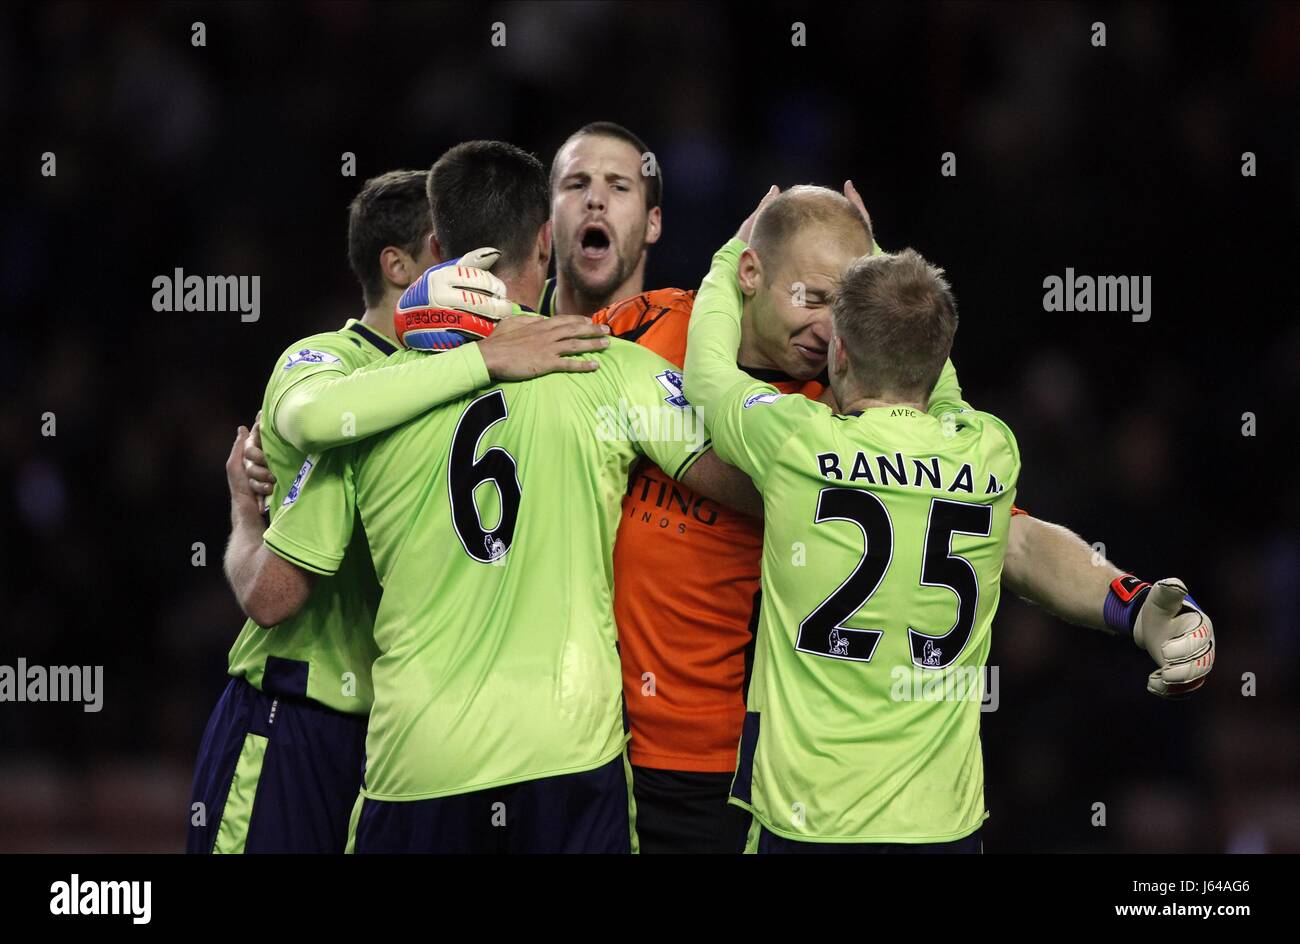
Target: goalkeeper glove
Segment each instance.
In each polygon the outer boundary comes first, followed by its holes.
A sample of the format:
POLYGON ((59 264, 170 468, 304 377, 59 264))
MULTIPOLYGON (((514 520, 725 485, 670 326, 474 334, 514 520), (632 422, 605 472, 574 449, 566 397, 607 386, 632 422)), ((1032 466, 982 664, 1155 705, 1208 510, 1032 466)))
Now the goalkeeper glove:
POLYGON ((1215 645, 1213 625, 1210 619, 1187 594, 1187 589, 1180 579, 1168 578, 1151 585, 1126 574, 1113 580, 1104 605, 1105 623, 1119 634, 1131 636, 1138 647, 1146 650, 1159 667, 1149 675, 1147 690, 1161 697, 1171 698, 1189 694, 1203 685, 1215 662, 1215 645))
POLYGON ((513 313, 504 283, 488 271, 500 257, 499 249, 482 248, 426 270, 403 294, 396 307, 394 318, 395 331, 398 342, 408 348, 439 351, 484 338, 492 333, 500 319, 513 313))

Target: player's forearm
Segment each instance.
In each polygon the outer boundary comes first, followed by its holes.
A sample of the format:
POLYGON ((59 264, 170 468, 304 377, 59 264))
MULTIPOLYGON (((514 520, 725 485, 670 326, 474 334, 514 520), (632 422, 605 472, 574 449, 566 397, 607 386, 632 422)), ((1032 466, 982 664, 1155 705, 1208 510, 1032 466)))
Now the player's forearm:
POLYGON ((688 342, 684 368, 684 394, 693 406, 702 411, 706 423, 720 408, 726 393, 738 383, 746 383, 752 380, 735 365, 741 338, 741 318, 743 299, 736 275, 740 255, 746 244, 734 238, 715 254, 711 268, 696 296, 688 330, 688 342))
POLYGON ((295 616, 306 603, 316 579, 315 575, 294 566, 281 558, 262 545, 255 554, 255 571, 244 607, 246 614, 256 623, 265 628, 273 627, 295 616))
POLYGON ((742 471, 722 461, 714 451, 710 450, 693 464, 682 477, 681 481, 693 490, 744 514, 759 518, 763 516, 763 499, 749 476, 742 471))
POLYGON ((247 617, 263 628, 271 628, 295 616, 307 602, 315 581, 315 575, 296 567, 273 553, 260 542, 247 558, 237 580, 232 577, 232 585, 241 608, 247 617))
POLYGON ((231 508, 232 527, 224 557, 224 572, 240 606, 246 612, 245 602, 254 583, 257 566, 256 561, 257 553, 263 546, 264 519, 258 510, 255 502, 242 496, 232 499, 231 508))
POLYGON ((1024 515, 1015 515, 1012 519, 1002 579, 1005 586, 1020 597, 1041 607, 1066 622, 1095 629, 1106 629, 1103 609, 1111 581, 1121 572, 1080 538, 1066 528, 1024 515))
POLYGON ((315 576, 295 567, 271 552, 264 543, 265 521, 254 500, 240 493, 231 500, 232 529, 223 562, 225 573, 241 609, 249 619, 264 627, 273 626, 295 615, 306 601, 314 583, 315 576))
POLYGON ((291 388, 277 404, 272 420, 278 432, 299 451, 312 455, 398 426, 441 404, 487 386, 491 381, 477 344, 465 344, 444 353, 412 356, 400 363, 364 368, 343 376, 330 373, 310 377, 291 388))

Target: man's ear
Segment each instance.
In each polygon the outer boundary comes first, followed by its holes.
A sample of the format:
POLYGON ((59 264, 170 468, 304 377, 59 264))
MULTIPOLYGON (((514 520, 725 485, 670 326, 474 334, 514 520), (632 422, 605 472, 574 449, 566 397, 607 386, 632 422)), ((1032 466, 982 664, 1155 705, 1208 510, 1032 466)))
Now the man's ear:
POLYGON ((539 230, 536 246, 536 252, 537 260, 544 270, 549 270, 552 251, 552 222, 549 218, 539 230))
MULTIPOLYGON (((414 257, 403 249, 389 246, 381 250, 380 263, 385 279, 393 285, 403 290, 417 280, 425 270, 425 266, 421 259, 414 257)), ((434 241, 431 235, 430 246, 434 265, 440 264, 441 260, 437 254, 432 252, 434 241)))
POLYGON ((394 246, 386 246, 380 253, 379 259, 382 274, 386 282, 392 285, 403 289, 411 284, 421 273, 414 271, 416 265, 413 259, 403 250, 394 246))
POLYGON ((654 207, 649 212, 647 216, 647 225, 645 241, 645 245, 653 245, 659 240, 662 230, 661 207, 654 207))
POLYGON ((828 347, 828 372, 831 377, 846 377, 850 369, 847 353, 843 344, 832 326, 832 331, 828 347))
POLYGON ((746 247, 743 251, 738 265, 737 276, 743 294, 752 297, 761 287, 763 283, 763 274, 762 265, 757 254, 750 247, 746 247))
POLYGON ((441 245, 435 233, 431 231, 428 238, 428 243, 431 254, 434 260, 435 265, 441 264, 447 261, 441 245))

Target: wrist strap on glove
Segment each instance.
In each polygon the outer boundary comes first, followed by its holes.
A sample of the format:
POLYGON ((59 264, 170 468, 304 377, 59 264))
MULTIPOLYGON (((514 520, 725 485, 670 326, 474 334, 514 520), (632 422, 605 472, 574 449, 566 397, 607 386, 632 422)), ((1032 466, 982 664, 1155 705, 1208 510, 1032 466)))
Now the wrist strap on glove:
POLYGON ((1103 617, 1106 624, 1114 633, 1131 638, 1138 614, 1152 585, 1148 582, 1143 581, 1131 574, 1122 574, 1112 581, 1103 605, 1103 617))

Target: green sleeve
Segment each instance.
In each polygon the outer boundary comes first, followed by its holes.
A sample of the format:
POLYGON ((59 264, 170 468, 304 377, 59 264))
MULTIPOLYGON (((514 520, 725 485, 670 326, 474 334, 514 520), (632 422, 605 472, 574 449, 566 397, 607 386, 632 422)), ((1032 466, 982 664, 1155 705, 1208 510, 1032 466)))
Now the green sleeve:
POLYGON ((681 372, 675 365, 648 349, 624 340, 612 339, 608 357, 599 373, 610 386, 608 394, 621 413, 618 422, 626 438, 637 452, 647 457, 672 478, 679 479, 709 447, 708 435, 701 417, 685 399, 682 389, 681 372))
POLYGON ((782 394, 762 382, 750 380, 734 404, 716 416, 710 429, 716 453, 722 460, 744 471, 761 491, 768 471, 774 467, 785 446, 794 435, 818 417, 830 416, 830 407, 799 394, 782 394))
POLYGON ((739 259, 746 245, 742 240, 732 239, 715 254, 711 267, 696 296, 690 321, 684 371, 686 396, 695 408, 701 411, 709 427, 713 429, 717 416, 743 399, 743 390, 754 383, 753 379, 738 368, 736 361, 741 339, 741 319, 743 300, 736 276, 739 259))
POLYGON ((264 542, 271 551, 300 568, 322 575, 332 575, 338 570, 352 537, 356 506, 354 466, 354 449, 334 449, 322 455, 311 455, 305 461, 280 507, 274 510, 272 523, 264 533, 264 542))
POLYGON ((735 365, 741 334, 741 316, 743 301, 736 276, 739 257, 746 244, 734 238, 715 255, 713 264, 696 297, 690 323, 685 367, 686 393, 692 404, 702 413, 719 457, 745 472, 761 487, 765 474, 789 437, 815 414, 828 412, 828 408, 799 395, 784 396, 772 385, 754 379, 735 365))
POLYGON ((282 437, 304 453, 322 452, 343 444, 360 440, 404 423, 434 407, 489 385, 490 378, 477 343, 468 343, 436 355, 418 351, 404 351, 343 375, 336 370, 305 374, 297 383, 280 393, 268 420, 282 437))
POLYGON ((929 397, 927 412, 933 416, 940 417, 945 413, 960 410, 971 410, 972 406, 963 399, 960 385, 952 362, 949 358, 945 363, 940 375, 929 397))

